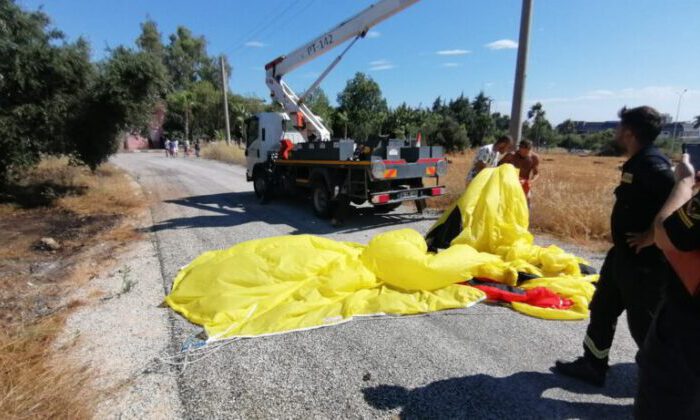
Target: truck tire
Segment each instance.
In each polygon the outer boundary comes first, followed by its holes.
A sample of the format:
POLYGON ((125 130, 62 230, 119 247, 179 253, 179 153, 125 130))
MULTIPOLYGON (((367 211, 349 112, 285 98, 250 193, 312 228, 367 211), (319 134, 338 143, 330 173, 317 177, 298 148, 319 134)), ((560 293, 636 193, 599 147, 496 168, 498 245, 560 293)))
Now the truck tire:
POLYGON ((427 204, 426 199, 418 199, 420 200, 415 200, 415 202, 417 213, 422 214, 427 206, 427 204))
POLYGON ((333 209, 331 197, 331 193, 327 187, 326 183, 319 179, 313 183, 312 190, 312 204, 314 212, 318 217, 326 219, 331 216, 333 209))
POLYGON ((400 202, 396 203, 384 204, 379 205, 375 205, 374 208, 375 213, 384 214, 384 213, 388 213, 395 210, 401 206, 403 204, 400 202))
POLYGON ((261 204, 265 204, 269 202, 272 196, 272 186, 269 178, 265 171, 260 169, 254 171, 253 176, 253 181, 254 191, 256 196, 258 200, 261 204))

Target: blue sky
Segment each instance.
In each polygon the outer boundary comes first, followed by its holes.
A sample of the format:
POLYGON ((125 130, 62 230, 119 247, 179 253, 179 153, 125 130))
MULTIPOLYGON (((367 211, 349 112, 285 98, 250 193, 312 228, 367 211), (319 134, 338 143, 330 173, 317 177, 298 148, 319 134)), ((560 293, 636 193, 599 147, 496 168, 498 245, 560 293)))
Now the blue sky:
MULTIPOLYGON (((680 119, 687 120, 700 113, 700 0, 535 0, 526 99, 528 103, 542 101, 551 121, 557 123, 567 118, 593 120, 614 119, 620 106, 648 104, 675 116, 679 93, 684 89, 680 119)), ((369 37, 359 42, 321 86, 333 101, 348 79, 358 71, 366 72, 379 83, 391 107, 406 102, 412 105, 430 105, 437 96, 456 97, 462 92, 471 98, 482 89, 493 98, 496 111, 509 113, 515 64, 521 0, 423 0, 374 28, 369 37)), ((73 39, 81 35, 90 40, 96 60, 102 57, 107 46, 132 45, 140 32, 139 23, 149 16, 158 23, 165 40, 181 24, 206 37, 210 54, 227 54, 234 68, 229 87, 236 92, 268 98, 262 69, 265 63, 296 48, 371 4, 374 0, 218 0, 214 1, 156 0, 18 0, 19 4, 32 10, 40 6, 53 18, 55 25, 73 39)), ((336 50, 288 74, 286 81, 298 92, 302 92, 335 56, 336 50)))

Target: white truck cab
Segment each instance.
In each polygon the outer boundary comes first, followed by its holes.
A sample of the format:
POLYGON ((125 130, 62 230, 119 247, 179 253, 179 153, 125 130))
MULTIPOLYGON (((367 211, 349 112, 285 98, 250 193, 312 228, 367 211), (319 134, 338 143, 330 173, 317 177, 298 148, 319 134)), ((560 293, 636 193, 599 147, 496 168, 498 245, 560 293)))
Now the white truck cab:
POLYGON ((266 162, 271 152, 279 151, 282 140, 288 140, 295 144, 306 141, 304 137, 292 123, 287 113, 267 112, 257 114, 247 121, 246 171, 248 180, 252 178, 255 165, 266 162))

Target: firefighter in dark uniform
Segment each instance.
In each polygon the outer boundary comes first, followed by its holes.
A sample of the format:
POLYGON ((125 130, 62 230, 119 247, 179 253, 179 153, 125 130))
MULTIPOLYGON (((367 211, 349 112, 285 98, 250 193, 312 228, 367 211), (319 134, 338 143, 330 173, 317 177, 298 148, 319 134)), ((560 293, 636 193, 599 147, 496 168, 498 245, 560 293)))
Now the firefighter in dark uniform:
POLYGON ((693 195, 693 189, 699 187, 700 172, 696 173, 685 154, 683 161, 676 169, 677 184, 657 218, 655 239, 657 246, 663 250, 677 275, 669 282, 667 290, 639 356, 640 373, 638 394, 635 403, 635 417, 639 419, 700 419, 700 193, 693 195))
POLYGON ((673 188, 674 178, 670 162, 653 144, 661 129, 661 115, 649 106, 630 109, 623 108, 619 114, 621 120, 616 132, 616 141, 629 158, 622 168, 621 182, 615 191, 616 199, 611 218, 613 246, 608 253, 602 267, 597 287, 590 305, 590 319, 583 345, 585 354, 572 362, 557 361, 555 371, 564 375, 571 376, 597 386, 604 386, 608 365, 608 357, 614 335, 618 317, 626 310, 629 329, 638 347, 642 346, 652 321, 653 315, 661 299, 661 290, 671 275, 671 271, 661 251, 654 245, 654 220, 673 188))

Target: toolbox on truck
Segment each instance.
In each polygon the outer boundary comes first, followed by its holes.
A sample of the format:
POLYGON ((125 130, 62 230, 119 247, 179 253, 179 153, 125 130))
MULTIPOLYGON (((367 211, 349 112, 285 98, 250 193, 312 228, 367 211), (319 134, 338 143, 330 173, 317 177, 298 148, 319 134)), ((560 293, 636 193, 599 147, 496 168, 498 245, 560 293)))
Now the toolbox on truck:
POLYGON ((339 140, 335 141, 316 141, 300 143, 295 145, 290 156, 290 160, 320 160, 339 161, 352 160, 355 149, 355 142, 352 140, 339 140))

